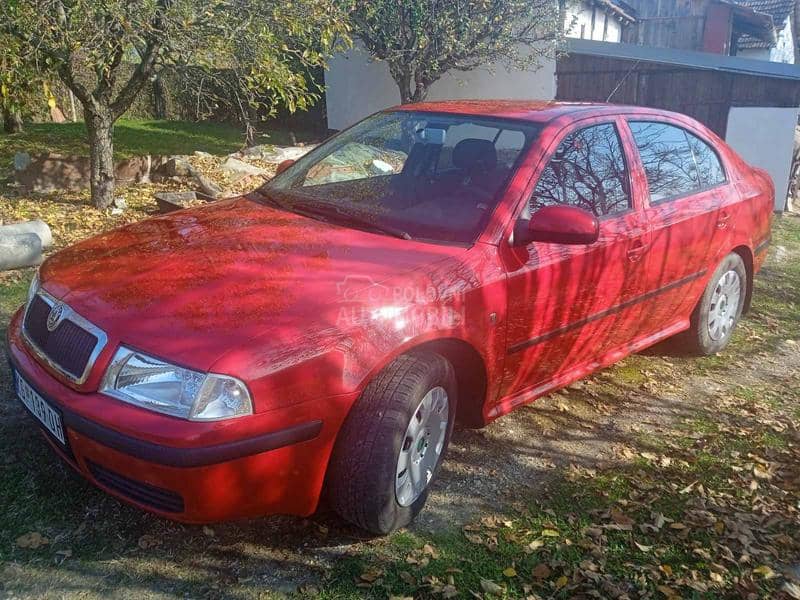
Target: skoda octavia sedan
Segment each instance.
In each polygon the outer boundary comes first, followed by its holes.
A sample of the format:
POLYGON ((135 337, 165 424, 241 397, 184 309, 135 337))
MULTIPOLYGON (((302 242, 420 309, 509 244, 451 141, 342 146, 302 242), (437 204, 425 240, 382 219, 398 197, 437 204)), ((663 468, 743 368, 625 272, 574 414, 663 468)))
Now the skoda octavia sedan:
POLYGON ((59 456, 94 484, 121 499, 168 518, 198 523, 279 513, 310 515, 324 494, 344 519, 381 534, 408 524, 422 508, 443 462, 455 420, 478 427, 647 346, 679 334, 685 347, 706 355, 723 349, 751 299, 753 277, 763 263, 769 241, 774 188, 766 172, 750 167, 709 129, 687 117, 652 109, 551 103, 466 101, 409 105, 381 112, 330 139, 294 163, 282 163, 274 180, 248 195, 131 224, 69 247, 46 260, 8 330, 9 354, 19 397, 59 456))

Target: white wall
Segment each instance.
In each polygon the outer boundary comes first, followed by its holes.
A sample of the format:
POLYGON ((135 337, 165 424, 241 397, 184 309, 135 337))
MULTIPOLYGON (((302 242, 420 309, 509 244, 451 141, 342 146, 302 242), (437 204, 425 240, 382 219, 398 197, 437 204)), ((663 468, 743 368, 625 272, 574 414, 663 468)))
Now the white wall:
POLYGON ((792 26, 792 20, 790 16, 786 21, 782 29, 778 30, 777 42, 774 47, 767 49, 744 49, 737 52, 737 56, 744 58, 792 64, 796 62, 795 57, 794 40, 792 26))
POLYGON ((568 7, 565 22, 567 28, 566 32, 567 37, 587 39, 600 41, 621 42, 622 27, 620 22, 601 8, 595 7, 588 2, 582 2, 568 7), (591 24, 594 16, 594 26, 591 24))
MULTIPOLYGON (((375 112, 400 103, 399 91, 384 62, 374 61, 363 48, 358 45, 349 51, 332 58, 325 76, 328 127, 332 129, 342 129, 375 112)), ((551 100, 556 97, 555 60, 543 60, 540 69, 533 71, 509 71, 504 67, 482 68, 466 72, 457 71, 447 74, 431 86, 427 100, 456 99, 528 99, 551 100)))
POLYGON ((792 17, 786 19, 784 27, 778 33, 778 38, 776 46, 770 50, 770 60, 774 62, 779 62, 793 64, 795 63, 795 58, 794 37, 792 29, 792 17))
POLYGON ((775 208, 779 211, 783 209, 787 195, 794 144, 794 136, 798 118, 799 108, 792 108, 732 107, 729 113, 726 140, 750 165, 763 168, 769 172, 775 184, 776 192, 775 208))

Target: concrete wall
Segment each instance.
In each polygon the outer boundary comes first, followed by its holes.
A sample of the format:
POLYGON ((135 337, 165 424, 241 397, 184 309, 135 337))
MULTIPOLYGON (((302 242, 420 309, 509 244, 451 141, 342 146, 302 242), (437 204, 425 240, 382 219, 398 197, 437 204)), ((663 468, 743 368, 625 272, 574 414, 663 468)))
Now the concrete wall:
POLYGON ((794 145, 794 135, 800 109, 791 108, 732 107, 729 112, 726 141, 751 165, 763 168, 769 172, 773 179, 776 190, 775 208, 778 212, 783 210, 788 192, 789 181, 794 145))
POLYGON ((612 42, 621 42, 622 27, 620 22, 601 8, 590 6, 588 2, 583 2, 568 8, 565 22, 569 28, 565 34, 569 37, 612 42))
MULTIPOLYGON (((358 45, 349 51, 333 58, 325 75, 328 127, 332 129, 342 129, 375 112, 401 103, 398 88, 389 74, 387 65, 383 62, 373 61, 365 50, 358 45)), ((555 60, 545 60, 538 70, 521 72, 513 70, 509 71, 503 66, 486 67, 467 72, 453 72, 445 75, 431 87, 427 100, 470 98, 477 99, 530 99, 553 100, 556 94, 555 60)))

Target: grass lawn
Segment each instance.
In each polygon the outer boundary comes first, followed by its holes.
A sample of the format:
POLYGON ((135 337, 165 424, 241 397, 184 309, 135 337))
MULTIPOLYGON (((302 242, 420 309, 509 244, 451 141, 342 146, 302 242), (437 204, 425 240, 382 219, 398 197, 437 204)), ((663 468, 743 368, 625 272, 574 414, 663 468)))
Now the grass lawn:
MULTIPOLYGON (((0 594, 20 598, 156 598, 180 596, 196 598, 273 598, 286 596, 336 600, 363 598, 519 598, 529 600, 544 598, 757 598, 787 600, 800 598, 800 249, 800 218, 790 215, 776 220, 770 259, 757 280, 752 311, 742 322, 730 347, 718 356, 701 358, 676 355, 661 349, 632 357, 563 392, 564 398, 591 401, 622 422, 626 398, 642 402, 646 417, 629 431, 593 429, 590 434, 619 449, 611 466, 566 463, 518 492, 514 499, 467 520, 430 529, 417 526, 382 539, 369 539, 324 512, 310 519, 261 519, 202 528, 167 522, 135 510, 96 490, 57 461, 14 399, 7 366, 0 366, 0 583, 0 594)), ((5 326, 13 310, 23 301, 30 272, 18 272, 0 280, 0 322, 5 326)), ((579 416, 563 410, 560 437, 581 431, 579 416)), ((507 449, 509 465, 529 448, 523 443, 507 449)), ((543 435, 530 424, 522 437, 543 435)), ((502 427, 513 414, 489 427, 502 427)))

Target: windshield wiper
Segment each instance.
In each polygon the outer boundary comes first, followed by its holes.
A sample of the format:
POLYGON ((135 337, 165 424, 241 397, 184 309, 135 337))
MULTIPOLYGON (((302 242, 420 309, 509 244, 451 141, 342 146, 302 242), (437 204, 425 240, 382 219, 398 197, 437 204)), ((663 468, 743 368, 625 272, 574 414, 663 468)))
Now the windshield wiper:
POLYGON ((400 239, 409 240, 413 239, 411 235, 402 229, 385 224, 377 223, 363 216, 354 213, 343 211, 338 207, 327 203, 303 203, 301 202, 291 208, 294 210, 306 211, 320 217, 355 225, 361 228, 375 230, 400 239))
POLYGON ((279 208, 288 211, 293 211, 292 207, 289 203, 282 200, 278 199, 259 188, 254 193, 258 194, 260 200, 279 208))

